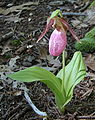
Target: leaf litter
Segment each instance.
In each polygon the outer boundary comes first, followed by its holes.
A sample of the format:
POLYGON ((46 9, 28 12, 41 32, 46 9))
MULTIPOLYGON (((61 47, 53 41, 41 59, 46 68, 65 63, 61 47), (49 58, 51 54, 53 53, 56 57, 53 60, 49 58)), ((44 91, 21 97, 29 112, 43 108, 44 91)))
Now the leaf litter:
MULTIPOLYGON (((42 40, 43 48, 45 49, 41 49, 32 44, 32 42, 36 42, 35 38, 37 38, 39 33, 40 32, 36 32, 35 37, 34 39, 32 34, 36 29, 37 31, 37 27, 42 30, 44 22, 49 14, 48 9, 49 6, 49 11, 53 11, 51 6, 50 8, 48 2, 44 2, 44 6, 39 2, 38 1, 36 5, 29 5, 30 3, 26 5, 23 6, 19 5, 19 9, 16 4, 16 6, 8 6, 10 7, 6 9, 0 7, 1 11, 0 12, 4 13, 3 17, 4 16, 8 16, 4 18, 4 19, 6 23, 6 26, 4 30, 11 29, 13 26, 16 37, 20 37, 19 36, 16 31, 25 33, 24 36, 26 41, 30 40, 27 42, 23 41, 24 44, 21 44, 21 46, 13 47, 8 46, 11 50, 2 52, 2 57, 11 52, 13 54, 11 58, 9 58, 1 63, 0 62, 1 67, 0 72, 0 80, 1 78, 0 87, 1 87, 0 92, 2 92, 2 97, 0 93, 0 99, 2 102, 0 103, 1 107, 2 113, 0 113, 0 118, 2 118, 4 114, 6 115, 5 119, 10 119, 14 120, 16 117, 21 120, 26 119, 26 120, 31 119, 40 119, 38 120, 42 119, 30 109, 29 108, 27 103, 23 95, 23 90, 30 91, 30 96, 37 107, 43 111, 46 111, 50 117, 50 119, 65 119, 74 118, 74 114, 76 111, 78 115, 88 115, 92 114, 95 110, 95 107, 91 105, 94 104, 95 94, 95 75, 94 70, 95 72, 94 65, 94 54, 89 57, 89 55, 85 57, 85 60, 87 65, 90 69, 91 70, 88 69, 89 74, 87 74, 87 76, 84 81, 82 81, 80 85, 77 86, 74 93, 75 95, 70 104, 66 107, 70 109, 67 109, 67 113, 64 115, 58 112, 57 108, 55 107, 54 98, 52 92, 43 84, 39 82, 35 83, 23 84, 16 81, 13 81, 6 78, 6 74, 26 68, 26 67, 21 64, 26 59, 27 62, 28 58, 29 62, 33 65, 39 65, 44 68, 54 72, 58 71, 61 66, 61 61, 60 57, 56 58, 53 57, 49 55, 47 50, 48 46, 46 41, 42 40), (32 35, 31 40, 27 37, 30 33, 32 35), (17 109, 16 107, 20 105, 18 104, 22 104, 22 107, 17 109), (28 56, 34 56, 33 61, 31 57, 29 58, 28 57, 28 56), (30 45, 33 47, 29 48, 26 47, 30 45), (15 111, 15 115, 13 112, 11 115, 12 110, 14 111, 15 111), (14 69, 9 69, 12 68, 12 66, 15 66, 14 69), (32 12, 32 16, 28 15, 32 12), (29 18, 33 18, 31 20, 27 19, 29 18), (17 50, 20 51, 18 55, 17 50), (19 18, 25 18, 21 20, 19 18), (24 113, 20 112, 22 111, 26 112, 24 113), (14 24, 11 22, 15 21, 14 24), (21 48, 25 47, 23 50, 21 48), (9 109, 12 107, 12 109, 13 110, 9 109), (34 12, 31 10, 35 10, 34 12), (43 17, 43 13, 45 14, 43 17), (4 68, 2 68, 2 64, 4 68), (20 58, 16 57, 19 56, 20 58), (7 115, 9 114, 10 116, 7 115)), ((68 18, 68 20, 72 21, 72 19, 77 20, 76 23, 77 23, 74 27, 78 29, 80 31, 76 31, 76 33, 80 34, 82 30, 83 31, 82 35, 84 35, 84 33, 87 27, 91 26, 94 22, 89 23, 91 19, 80 17, 71 16, 73 18, 68 18)), ((68 4, 68 5, 64 4, 65 7, 69 9, 70 12, 71 8, 68 6, 71 5, 70 0, 68 4)), ((88 14, 93 18, 92 22, 94 19, 94 14, 91 16, 89 11, 88 14)), ((56 1, 56 7, 60 7, 56 1)), ((77 6, 82 5, 80 4, 84 2, 80 2, 77 6)), ((66 9, 61 6, 64 12, 66 9)), ((73 4, 76 5, 76 1, 74 1, 73 4)), ((4 48, 3 44, 0 44, 2 46, 3 50, 4 48)), ((94 12, 94 9, 89 9, 94 12)), ((71 22, 75 24, 75 21, 71 22)), ((2 28, 4 27, 0 27, 0 29, 2 28)), ((72 52, 69 53, 72 54, 72 52)))
POLYGON ((84 17, 74 18, 76 19, 72 20, 71 21, 74 27, 78 28, 78 29, 82 28, 86 28, 90 25, 95 25, 95 6, 92 5, 92 6, 85 10, 84 13, 87 15, 84 17))
POLYGON ((95 71, 95 55, 91 54, 88 54, 85 58, 85 62, 88 67, 92 70, 95 71))
POLYGON ((16 12, 21 12, 23 10, 31 10, 31 8, 32 10, 31 5, 38 5, 40 3, 38 2, 28 2, 17 6, 13 6, 9 8, 5 9, 0 8, 1 10, 0 9, 0 14, 8 15, 9 13, 16 12), (27 8, 27 6, 28 6, 28 7, 27 8))

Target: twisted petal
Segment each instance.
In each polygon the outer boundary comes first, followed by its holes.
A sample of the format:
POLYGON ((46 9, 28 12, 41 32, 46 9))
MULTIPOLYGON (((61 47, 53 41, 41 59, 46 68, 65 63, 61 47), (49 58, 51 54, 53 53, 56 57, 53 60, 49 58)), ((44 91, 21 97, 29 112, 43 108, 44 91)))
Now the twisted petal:
POLYGON ((60 22, 61 22, 65 25, 72 35, 77 41, 80 41, 78 37, 76 35, 72 28, 71 28, 66 20, 62 18, 60 18, 60 22))
POLYGON ((53 56, 58 56, 62 53, 66 46, 67 42, 66 32, 64 31, 65 32, 61 31, 63 32, 59 31, 58 31, 55 29, 51 35, 50 37, 49 44, 49 53, 53 56))
POLYGON ((54 21, 55 20, 52 19, 48 20, 44 30, 39 37, 37 42, 42 39, 42 38, 48 31, 52 26, 54 22, 54 21))

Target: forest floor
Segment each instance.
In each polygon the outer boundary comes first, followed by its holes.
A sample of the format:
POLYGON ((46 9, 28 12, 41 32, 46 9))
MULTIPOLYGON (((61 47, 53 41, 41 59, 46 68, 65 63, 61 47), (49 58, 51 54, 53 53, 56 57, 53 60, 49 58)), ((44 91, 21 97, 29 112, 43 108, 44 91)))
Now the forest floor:
MULTIPOLYGON (((83 81, 79 84, 77 86, 74 90, 74 95, 70 103, 66 106, 66 110, 64 114, 60 112, 57 108, 55 104, 54 95, 46 85, 40 82, 26 83, 22 83, 15 81, 13 81, 5 76, 8 74, 14 72, 36 65, 44 68, 56 74, 56 73, 61 67, 61 56, 57 57, 50 56, 48 50, 48 40, 50 35, 53 30, 51 29, 43 38, 38 44, 37 39, 43 30, 46 23, 47 18, 54 10, 58 9, 62 10, 63 14, 68 12, 72 15, 64 15, 64 17, 68 22, 75 32, 79 38, 83 38, 88 31, 95 25, 95 15, 94 19, 88 20, 88 17, 85 21, 86 15, 82 16, 82 13, 86 13, 90 4, 92 4, 88 1, 76 0, 77 1, 71 0, 63 0, 65 1, 58 0, 54 1, 48 0, 31 0, 31 2, 28 0, 1 0, 0 3, 0 120, 43 120, 42 116, 37 115, 29 105, 25 99, 23 91, 28 89, 29 95, 31 99, 38 109, 47 113, 49 117, 46 119, 53 120, 72 120, 77 119, 82 120, 91 119, 92 116, 95 117, 95 52, 91 53, 83 53, 83 56, 86 62, 87 66, 87 75, 83 81), (75 15, 72 13, 80 13, 80 14, 75 15), (32 48, 28 48, 30 44, 32 48)), ((76 50, 75 50, 74 46, 75 42, 73 38, 69 32, 67 34, 68 40, 68 44, 66 49, 67 53, 67 62, 70 60, 76 50)))

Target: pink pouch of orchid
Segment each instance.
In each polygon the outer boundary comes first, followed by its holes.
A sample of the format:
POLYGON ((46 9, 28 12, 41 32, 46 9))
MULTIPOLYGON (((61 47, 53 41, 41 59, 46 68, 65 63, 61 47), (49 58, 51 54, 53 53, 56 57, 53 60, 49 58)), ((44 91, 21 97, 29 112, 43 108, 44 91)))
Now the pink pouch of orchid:
POLYGON ((64 31, 59 31, 55 29, 52 33, 50 37, 49 44, 49 53, 53 56, 58 56, 62 53, 66 46, 67 42, 66 32, 64 31))

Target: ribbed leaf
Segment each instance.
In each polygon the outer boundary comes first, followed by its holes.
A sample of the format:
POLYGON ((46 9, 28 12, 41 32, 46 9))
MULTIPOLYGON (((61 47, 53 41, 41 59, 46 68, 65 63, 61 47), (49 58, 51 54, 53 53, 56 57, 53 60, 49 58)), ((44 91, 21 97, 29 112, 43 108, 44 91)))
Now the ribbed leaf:
POLYGON ((56 97, 56 98, 58 102, 58 106, 61 107, 63 104, 65 100, 64 96, 65 97, 63 93, 61 93, 61 80, 55 76, 55 75, 48 71, 44 69, 37 67, 31 67, 29 68, 28 68, 24 70, 19 71, 15 73, 9 75, 7 76, 14 80, 17 80, 23 82, 29 82, 40 81, 46 84, 52 91, 56 97))
MULTIPOLYGON (((73 95, 73 90, 76 85, 82 80, 84 79, 82 78, 84 78, 86 74, 86 70, 85 65, 82 58, 81 52, 76 52, 73 57, 69 64, 65 67, 65 75, 64 84, 64 88, 66 93, 66 97, 67 95, 68 97, 73 95)), ((62 75, 60 74, 64 74, 62 72, 62 68, 57 75, 58 78, 63 79, 61 77, 62 75)))

